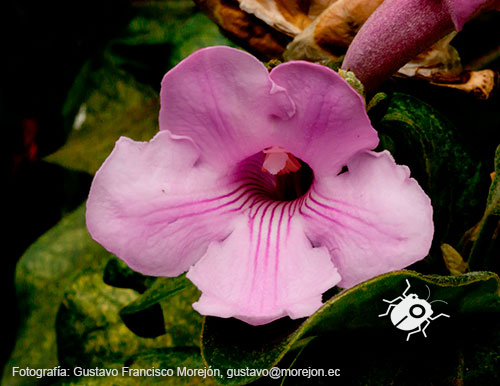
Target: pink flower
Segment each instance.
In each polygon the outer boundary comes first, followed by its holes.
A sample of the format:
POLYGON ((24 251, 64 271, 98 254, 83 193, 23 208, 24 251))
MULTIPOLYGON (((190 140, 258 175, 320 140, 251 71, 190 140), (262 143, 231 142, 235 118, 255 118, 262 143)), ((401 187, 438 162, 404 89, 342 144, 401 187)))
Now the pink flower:
POLYGON ((87 226, 93 238, 126 262, 133 269, 148 275, 176 276, 188 270, 187 276, 203 293, 193 307, 202 314, 238 318, 255 326, 288 315, 292 318, 307 317, 321 307, 321 294, 335 285, 350 287, 375 275, 402 268, 425 257, 429 250, 433 233, 431 202, 404 166, 397 166, 389 152, 376 153, 371 151, 379 141, 365 112, 363 99, 336 73, 327 67, 300 61, 281 64, 269 73, 263 64, 246 52, 226 47, 212 47, 197 51, 165 75, 161 89, 160 132, 149 142, 135 142, 127 138, 120 138, 111 154, 94 177, 87 205, 87 226))
POLYGON ((454 30, 461 30, 464 24, 479 13, 491 9, 500 8, 500 0, 385 0, 368 19, 355 37, 346 54, 342 67, 353 71, 369 91, 374 89, 410 60, 446 35, 454 30))

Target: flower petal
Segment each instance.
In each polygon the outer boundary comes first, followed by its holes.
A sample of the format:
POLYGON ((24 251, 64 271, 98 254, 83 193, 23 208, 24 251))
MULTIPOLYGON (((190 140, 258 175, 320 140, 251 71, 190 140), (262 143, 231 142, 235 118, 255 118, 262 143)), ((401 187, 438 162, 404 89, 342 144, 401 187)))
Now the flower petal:
POLYGON ((373 149, 378 145, 378 137, 376 132, 372 127, 366 112, 363 98, 339 75, 327 67, 307 62, 296 61, 282 64, 273 69, 270 76, 277 85, 287 90, 288 94, 295 104, 297 112, 288 121, 277 123, 276 137, 281 142, 277 144, 304 161, 314 170, 315 175, 336 175, 341 169, 349 158, 360 150, 373 149))
POLYGON ((380 153, 369 152, 361 153, 347 163, 348 171, 337 176, 316 181, 300 209, 301 213, 307 220, 306 232, 314 244, 327 246, 333 261, 342 276, 339 286, 346 288, 380 274, 403 268, 425 257, 430 249, 434 230, 430 200, 415 180, 409 177, 409 168, 397 165, 388 151, 380 153))
POLYGON ((500 0, 443 0, 453 21, 457 30, 460 31, 465 23, 476 15, 480 12, 484 10, 497 9, 500 5, 500 0))
POLYGON ((280 146, 309 164, 316 172, 335 174, 340 170, 346 160, 358 151, 375 148, 379 140, 366 114, 363 98, 339 75, 327 67, 307 62, 292 62, 281 64, 273 69, 271 73, 254 57, 241 51, 227 47, 210 47, 196 52, 165 75, 162 83, 160 121, 160 128, 169 130, 176 134, 189 136, 201 147, 203 161, 227 165, 241 160, 269 147, 280 146))
POLYGON ((264 324, 286 315, 295 318, 305 317, 316 311, 322 305, 321 294, 339 282, 340 277, 331 261, 329 253, 324 247, 314 248, 304 234, 302 220, 297 214, 298 201, 282 202, 263 200, 240 217, 235 230, 226 240, 211 244, 204 257, 189 270, 187 276, 203 293, 198 302, 192 306, 202 314, 223 317, 233 316, 253 325, 264 324))
POLYGON ((271 82, 266 67, 252 55, 229 47, 209 47, 195 52, 166 74, 162 82, 161 97, 160 130, 169 130, 176 134, 188 136, 201 147, 201 157, 207 162, 226 164, 237 162, 266 148, 273 145, 268 137, 270 127, 277 118, 286 120, 294 113, 295 107, 285 91, 271 82))
POLYGON ((236 187, 222 178, 220 172, 199 161, 198 151, 189 138, 176 136, 164 130, 149 142, 135 142, 127 138, 122 138, 117 142, 114 150, 97 173, 92 184, 87 205, 87 226, 92 237, 110 251, 125 261, 134 270, 150 275, 175 276, 185 271, 204 254, 210 241, 224 239, 231 231, 231 220, 237 214, 233 209, 242 195, 241 191, 244 187, 236 187))

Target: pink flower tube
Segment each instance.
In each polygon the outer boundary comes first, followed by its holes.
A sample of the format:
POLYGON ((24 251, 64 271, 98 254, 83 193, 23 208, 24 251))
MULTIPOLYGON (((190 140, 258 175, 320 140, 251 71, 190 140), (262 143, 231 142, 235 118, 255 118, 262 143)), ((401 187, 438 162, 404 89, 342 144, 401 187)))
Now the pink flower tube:
POLYGON ((464 24, 479 13, 488 10, 500 8, 500 0, 385 0, 367 20, 353 40, 345 56, 342 68, 353 71, 365 86, 366 90, 373 90, 410 60, 443 37, 454 30, 461 30, 464 24))
POLYGON ((251 55, 229 47, 212 47, 197 51, 165 75, 161 89, 160 132, 149 142, 136 142, 127 138, 120 138, 111 154, 94 177, 87 205, 87 227, 93 238, 137 271, 153 276, 176 276, 187 271, 187 276, 202 292, 201 298, 192 306, 202 314, 238 318, 254 325, 263 324, 287 315, 293 318, 306 317, 322 305, 321 294, 333 286, 349 287, 379 274, 403 268, 427 256, 433 235, 432 208, 429 200, 405 166, 398 166, 387 151, 376 153, 371 151, 379 142, 366 114, 363 99, 338 74, 326 67, 306 62, 291 62, 279 65, 269 73, 264 65, 251 55))

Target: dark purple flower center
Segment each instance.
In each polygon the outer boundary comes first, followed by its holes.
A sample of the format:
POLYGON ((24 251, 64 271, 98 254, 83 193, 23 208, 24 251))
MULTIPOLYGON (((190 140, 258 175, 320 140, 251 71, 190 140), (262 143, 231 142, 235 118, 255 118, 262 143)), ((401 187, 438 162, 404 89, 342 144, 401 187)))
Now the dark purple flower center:
POLYGON ((309 191, 314 179, 314 175, 312 169, 306 163, 299 159, 297 159, 301 166, 296 172, 290 172, 275 176, 276 180, 276 186, 275 193, 278 200, 283 201, 290 201, 299 198, 309 191))
POLYGON ((272 200, 281 201, 293 201, 305 195, 311 187, 314 179, 314 175, 313 171, 309 165, 301 160, 290 155, 293 159, 295 166, 292 172, 290 167, 285 167, 275 173, 271 173, 264 167, 266 160, 266 154, 263 152, 259 152, 241 162, 238 166, 234 177, 240 182, 252 187, 253 192, 272 200))

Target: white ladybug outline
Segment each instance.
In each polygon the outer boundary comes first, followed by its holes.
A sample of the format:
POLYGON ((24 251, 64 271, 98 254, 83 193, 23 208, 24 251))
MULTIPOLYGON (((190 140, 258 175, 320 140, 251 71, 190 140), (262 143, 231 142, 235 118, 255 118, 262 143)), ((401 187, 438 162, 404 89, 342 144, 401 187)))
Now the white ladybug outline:
POLYGON ((411 286, 408 279, 406 279, 407 287, 402 295, 390 301, 390 300, 383 299, 383 301, 390 304, 386 312, 377 316, 382 317, 390 314, 391 321, 395 327, 401 330, 409 331, 406 341, 408 341, 411 335, 420 332, 426 337, 425 329, 430 325, 430 321, 434 320, 442 316, 451 317, 447 314, 441 313, 436 316, 432 316, 433 312, 430 304, 439 301, 448 304, 448 303, 442 300, 435 300, 431 302, 427 302, 430 296, 430 290, 428 286, 426 285, 429 292, 429 296, 425 300, 421 299, 415 294, 406 295, 411 286), (395 321, 393 315, 395 312, 404 317, 395 321), (416 315, 414 309, 420 309, 416 315), (399 300, 401 301, 396 304, 392 304, 399 300), (407 321, 404 325, 401 324, 407 321))

